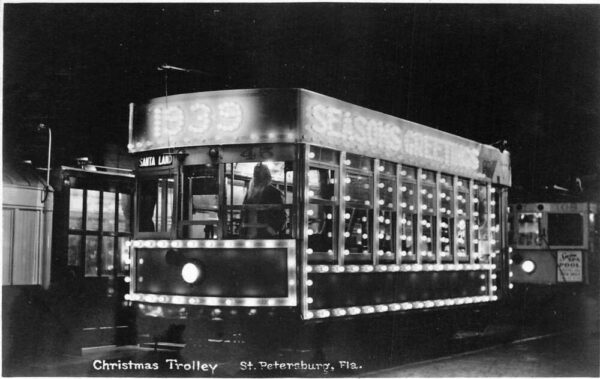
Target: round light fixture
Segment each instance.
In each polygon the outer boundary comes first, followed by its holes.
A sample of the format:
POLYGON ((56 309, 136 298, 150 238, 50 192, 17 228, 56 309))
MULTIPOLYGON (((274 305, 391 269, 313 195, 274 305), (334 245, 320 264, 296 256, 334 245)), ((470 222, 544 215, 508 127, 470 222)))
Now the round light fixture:
POLYGON ((531 260, 524 260, 521 264, 521 268, 525 273, 530 274, 535 270, 536 266, 536 264, 531 260))
POLYGON ((183 267, 181 271, 181 275, 183 279, 186 283, 192 284, 196 282, 200 279, 202 273, 200 267, 194 263, 188 262, 183 267))

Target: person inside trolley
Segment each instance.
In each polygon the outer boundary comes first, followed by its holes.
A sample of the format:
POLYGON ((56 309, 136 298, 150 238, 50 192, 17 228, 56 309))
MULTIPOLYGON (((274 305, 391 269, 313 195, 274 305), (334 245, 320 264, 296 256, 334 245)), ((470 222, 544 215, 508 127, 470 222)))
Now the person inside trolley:
POLYGON ((259 239, 277 238, 285 225, 286 219, 286 214, 283 208, 283 202, 282 193, 272 185, 272 179, 269 167, 259 162, 254 168, 253 177, 251 181, 243 203, 241 232, 240 235, 242 238, 259 239))

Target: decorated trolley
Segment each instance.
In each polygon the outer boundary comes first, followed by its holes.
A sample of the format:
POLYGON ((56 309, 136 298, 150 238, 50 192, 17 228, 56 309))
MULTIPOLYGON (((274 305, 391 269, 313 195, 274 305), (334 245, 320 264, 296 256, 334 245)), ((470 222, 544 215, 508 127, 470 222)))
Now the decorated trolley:
POLYGON ((512 249, 511 259, 513 276, 512 281, 519 286, 568 286, 588 284, 592 281, 597 281, 597 270, 599 263, 597 246, 598 228, 596 217, 598 210, 596 203, 577 202, 569 203, 524 203, 511 205, 511 224, 510 241, 512 249))
POLYGON ((274 315, 305 324, 320 320, 364 317, 371 314, 397 314, 430 309, 448 309, 500 302, 509 289, 506 229, 507 190, 511 183, 509 154, 489 146, 302 89, 256 89, 183 94, 157 98, 130 109, 129 151, 137 158, 134 238, 131 242, 131 292, 125 298, 135 304, 139 312, 140 329, 144 319, 154 328, 182 323, 189 328, 202 322, 260 319, 262 315, 274 315), (268 169, 271 187, 277 190, 270 200, 248 201, 257 184, 256 172, 268 169))

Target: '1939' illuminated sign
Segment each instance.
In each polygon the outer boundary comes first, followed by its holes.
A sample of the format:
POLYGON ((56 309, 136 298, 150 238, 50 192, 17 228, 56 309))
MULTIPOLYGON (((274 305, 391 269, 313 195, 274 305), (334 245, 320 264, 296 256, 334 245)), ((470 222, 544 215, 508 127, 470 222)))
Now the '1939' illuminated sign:
POLYGON ((140 158, 139 163, 139 168, 149 167, 153 167, 166 166, 172 164, 173 160, 173 155, 161 155, 159 156, 148 156, 140 158))
POLYGON ((154 106, 150 111, 152 121, 154 138, 172 137, 187 133, 195 135, 208 132, 212 128, 218 131, 229 133, 237 131, 242 126, 242 108, 237 102, 225 101, 218 104, 214 108, 205 103, 196 101, 191 103, 182 103, 178 105, 160 106, 154 106))

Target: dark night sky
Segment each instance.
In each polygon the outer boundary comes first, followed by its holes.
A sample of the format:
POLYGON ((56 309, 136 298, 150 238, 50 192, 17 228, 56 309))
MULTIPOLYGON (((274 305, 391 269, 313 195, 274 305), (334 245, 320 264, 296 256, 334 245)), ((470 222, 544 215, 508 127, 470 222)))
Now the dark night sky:
POLYGON ((36 165, 45 166, 45 138, 33 134, 30 127, 44 121, 54 130, 54 164, 72 164, 71 157, 86 155, 98 161, 106 142, 126 146, 128 103, 165 95, 164 74, 156 70, 161 63, 205 71, 209 74, 169 73, 169 94, 217 89, 267 87, 301 87, 485 143, 508 139, 513 160, 513 184, 531 191, 546 183, 569 185, 575 176, 600 172, 600 5, 381 4, 329 3, 277 4, 4 4, 4 155, 33 159, 36 165))

